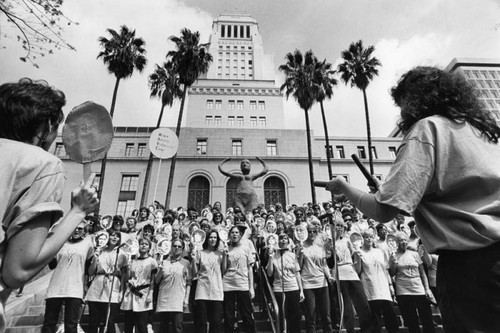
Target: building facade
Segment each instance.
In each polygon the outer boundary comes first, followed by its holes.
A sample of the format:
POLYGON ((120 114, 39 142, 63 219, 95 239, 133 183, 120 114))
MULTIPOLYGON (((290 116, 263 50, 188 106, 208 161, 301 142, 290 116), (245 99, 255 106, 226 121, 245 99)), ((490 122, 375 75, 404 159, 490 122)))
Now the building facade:
MULTIPOLYGON (((265 54, 257 22, 248 15, 222 15, 214 21, 208 49, 214 59, 208 73, 189 89, 186 111, 186 124, 181 131, 170 206, 174 208, 191 206, 200 209, 209 203, 220 201, 224 209, 231 205, 236 184, 218 172, 218 164, 227 157, 233 158, 223 166, 225 170, 233 173, 239 172, 241 159, 249 159, 252 163, 252 173, 258 173, 262 167, 255 157, 261 157, 269 167, 269 173, 253 182, 259 201, 266 206, 277 202, 300 205, 311 201, 305 130, 285 129, 283 97, 274 78, 275 68, 271 56, 265 54)), ((100 213, 127 215, 140 206, 149 150, 148 143, 153 127, 115 127, 114 138, 109 152, 100 213)), ((345 176, 348 181, 359 187, 366 186, 366 181, 351 159, 351 154, 356 154, 367 162, 367 138, 331 137, 329 151, 332 156, 333 174, 345 176)), ((392 165, 400 138, 373 138, 374 164, 376 176, 383 180, 392 165)), ((165 202, 170 160, 154 159, 145 202, 165 202)), ((312 150, 314 174, 316 180, 328 180, 325 139, 321 134, 315 136, 312 131, 312 150)), ((65 157, 64 147, 59 137, 52 151, 64 161, 67 169, 67 193, 78 184, 82 176, 82 167, 65 157)), ((330 200, 330 194, 321 188, 316 188, 318 202, 330 200)), ((97 174, 100 170, 100 162, 94 162, 91 169, 97 174)), ((64 198, 63 205, 69 206, 69 194, 64 198)))

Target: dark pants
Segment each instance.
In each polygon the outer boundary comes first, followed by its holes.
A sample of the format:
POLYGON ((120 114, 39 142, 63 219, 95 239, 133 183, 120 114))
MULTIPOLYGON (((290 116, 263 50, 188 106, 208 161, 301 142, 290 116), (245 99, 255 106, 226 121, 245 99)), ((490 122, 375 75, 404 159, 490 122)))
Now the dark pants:
POLYGON ((224 325, 226 333, 232 332, 236 332, 237 319, 235 315, 236 308, 237 309, 242 320, 242 325, 241 330, 246 333, 252 333, 256 332, 252 306, 249 291, 228 291, 224 293, 224 325))
POLYGON ((397 297, 397 300, 400 311, 404 321, 404 326, 408 327, 409 333, 420 333, 419 318, 423 327, 423 333, 433 333, 435 332, 430 303, 425 295, 402 295, 397 297))
POLYGON ((340 286, 344 307, 344 321, 347 332, 354 332, 355 317, 354 308, 359 318, 360 332, 368 332, 371 325, 371 313, 367 298, 362 285, 361 281, 349 280, 340 280, 340 286))
POLYGON ((491 333, 500 331, 500 242, 485 248, 469 251, 440 251, 438 263, 437 283, 438 301, 441 311, 445 332, 459 333, 472 332, 491 333))
POLYGON ((194 329, 196 333, 218 333, 222 332, 223 306, 223 301, 196 300, 196 307, 199 318, 198 317, 199 325, 198 330, 194 329))
POLYGON ((399 323, 393 305, 392 301, 384 300, 373 300, 368 302, 370 307, 371 312, 372 324, 372 333, 381 333, 381 317, 383 316, 385 327, 388 333, 393 333, 398 332, 399 327, 399 323))
MULTIPOLYGON (((94 333, 103 332, 106 319, 108 303, 106 302, 88 302, 89 312, 89 329, 88 333, 94 333)), ((110 333, 115 333, 115 320, 118 312, 119 304, 117 303, 110 303, 110 309, 107 332, 110 333)))
POLYGON ((56 332, 59 315, 63 303, 65 307, 64 316, 64 331, 68 333, 77 333, 77 328, 83 303, 82 299, 78 298, 48 298, 46 301, 45 315, 42 329, 42 333, 52 333, 56 332))
POLYGON ((183 312, 160 312, 160 332, 164 333, 168 333, 172 332, 177 333, 182 333, 183 331, 183 312), (172 325, 174 330, 170 330, 170 322, 172 325))
POLYGON ((328 287, 321 287, 323 288, 304 289, 305 302, 305 306, 306 328, 307 333, 316 333, 316 313, 318 313, 321 319, 323 326, 323 333, 332 333, 332 327, 330 313, 330 303, 329 296, 328 287))
MULTIPOLYGON (((292 333, 300 333, 300 321, 301 317, 300 308, 300 290, 285 292, 284 316, 286 321, 287 332, 292 333)), ((280 324, 281 332, 284 332, 283 311, 282 302, 283 300, 281 292, 274 292, 279 309, 280 317, 280 324)))
POLYGON ((124 311, 125 316, 124 323, 124 333, 133 333, 135 328, 135 333, 148 333, 147 328, 149 315, 149 311, 138 312, 130 311, 124 311))

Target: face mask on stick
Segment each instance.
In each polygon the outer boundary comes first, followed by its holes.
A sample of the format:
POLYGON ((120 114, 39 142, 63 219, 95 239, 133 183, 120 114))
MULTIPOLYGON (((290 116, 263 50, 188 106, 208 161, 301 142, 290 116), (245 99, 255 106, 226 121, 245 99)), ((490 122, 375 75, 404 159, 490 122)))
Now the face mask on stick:
POLYGON ((83 179, 88 179, 91 173, 91 162, 99 160, 103 158, 109 149, 113 138, 113 127, 111 118, 107 110, 102 106, 90 101, 89 101, 75 107, 68 115, 65 122, 62 133, 63 141, 67 155, 74 161, 83 164, 83 179))

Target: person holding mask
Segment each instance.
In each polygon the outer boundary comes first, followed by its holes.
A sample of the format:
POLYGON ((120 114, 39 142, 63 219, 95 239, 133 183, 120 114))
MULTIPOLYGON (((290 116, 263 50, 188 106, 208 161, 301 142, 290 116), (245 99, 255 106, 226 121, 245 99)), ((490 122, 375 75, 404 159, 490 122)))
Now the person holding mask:
POLYGON ((60 204, 64 183, 65 171, 61 160, 48 152, 57 135, 59 125, 64 119, 62 108, 66 103, 64 93, 50 86, 44 81, 35 81, 25 78, 16 83, 8 83, 0 85, 0 150, 2 157, 0 161, 0 216, 2 216, 2 227, 0 231, 0 331, 4 331, 6 322, 4 310, 5 302, 13 290, 22 286, 51 261, 87 214, 93 211, 98 202, 96 188, 92 186, 95 173, 72 192, 71 208, 64 216, 60 204))
POLYGON ((357 189, 339 177, 332 179, 326 189, 335 194, 344 193, 364 213, 381 222, 389 221, 401 212, 413 215, 424 247, 431 253, 439 254, 437 281, 438 297, 445 330, 452 332, 476 331, 481 332, 492 332, 500 327, 500 231, 500 148, 499 142, 500 128, 490 112, 484 108, 474 87, 457 73, 450 73, 434 67, 416 67, 403 75, 391 92, 394 100, 401 110, 401 118, 398 125, 405 136, 399 149, 393 166, 376 194, 369 194, 357 189))
POLYGON ((190 289, 191 287, 192 273, 189 261, 183 258, 184 243, 181 239, 172 240, 171 252, 168 258, 162 261, 154 281, 159 285, 159 290, 156 310, 160 315, 160 332, 167 332, 183 333, 183 313, 188 309, 190 289), (170 330, 170 322, 173 326, 173 330, 170 330))
POLYGON ((215 333, 222 332, 223 306, 224 293, 223 292, 223 282, 222 278, 227 268, 227 246, 224 246, 223 251, 218 251, 221 241, 217 230, 213 229, 207 232, 202 251, 195 253, 192 263, 193 274, 198 280, 195 295, 195 300, 200 322, 200 333, 215 333), (207 321, 209 325, 209 332, 207 329, 207 321))
POLYGON ((276 252, 273 247, 269 249, 269 259, 266 268, 267 276, 274 277, 273 288, 277 303, 280 308, 280 324, 284 333, 284 320, 286 320, 287 333, 300 333, 300 320, 301 316, 300 309, 300 304, 304 299, 304 295, 300 273, 300 267, 294 252, 289 251, 290 240, 287 234, 282 233, 278 236, 279 248, 276 252))
POLYGON ((224 323, 226 332, 236 332, 237 319, 235 316, 236 307, 242 319, 242 331, 246 333, 256 333, 251 301, 255 296, 252 266, 254 262, 254 257, 250 249, 247 245, 241 243, 242 236, 245 231, 246 227, 240 225, 231 227, 229 231, 230 246, 228 252, 228 267, 223 278, 224 300, 224 323))

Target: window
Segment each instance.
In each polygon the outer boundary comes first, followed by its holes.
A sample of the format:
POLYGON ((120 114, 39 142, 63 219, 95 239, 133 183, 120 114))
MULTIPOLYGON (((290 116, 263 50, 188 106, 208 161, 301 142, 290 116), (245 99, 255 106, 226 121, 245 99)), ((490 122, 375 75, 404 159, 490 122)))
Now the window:
POLYGON ((233 100, 229 100, 228 105, 228 109, 235 109, 235 101, 233 100))
POLYGON ((220 126, 221 124, 221 116, 215 116, 214 119, 214 126, 220 126))
POLYGON ((372 156, 373 159, 378 159, 377 152, 376 153, 376 149, 373 145, 371 148, 372 156))
POLYGON ((224 39, 225 35, 225 25, 222 25, 221 28, 221 37, 223 37, 224 39))
POLYGON ((237 126, 241 126, 240 127, 244 126, 244 117, 242 116, 238 116, 237 119, 237 126))
POLYGON ((130 215, 135 207, 135 200, 139 177, 138 175, 122 175, 122 178, 116 214, 125 216, 130 215))
POLYGON ((54 151, 54 155, 59 156, 64 156, 66 155, 64 145, 63 143, 56 143, 55 149, 54 151))
POLYGON ((134 147, 134 143, 126 143, 125 154, 125 156, 132 156, 132 152, 134 147))
POLYGON ((197 142, 197 146, 196 151, 197 155, 206 155, 207 153, 207 139, 198 139, 197 142))
POLYGON ((239 33, 240 37, 240 38, 244 38, 244 26, 240 26, 240 35, 239 33))
POLYGON ((236 25, 232 26, 234 27, 233 29, 234 33, 234 37, 237 38, 238 36, 238 26, 236 25))
POLYGON ((213 109, 213 100, 207 100, 206 104, 206 108, 209 109, 213 109))
POLYGON ((363 146, 357 146, 357 149, 358 157, 362 159, 366 159, 366 154, 365 147, 363 146))
POLYGON ((240 139, 234 139, 236 140, 232 140, 232 155, 242 155, 242 140, 240 139))
POLYGON ((257 117, 255 116, 251 116, 250 119, 250 125, 253 127, 257 126, 257 117))
POLYGON ((222 107, 222 100, 215 100, 215 108, 217 109, 221 109, 222 107))
POLYGON ((336 154, 340 159, 344 159, 345 157, 344 147, 342 146, 336 146, 336 154))
POLYGON ((277 141, 275 140, 267 140, 267 155, 270 156, 276 156, 277 154, 277 141))
POLYGON ((259 101, 258 104, 258 109, 261 110, 265 110, 265 101, 259 101))
POLYGON ((264 127, 266 126, 266 117, 259 117, 259 126, 264 127))
POLYGON ((232 26, 230 25, 228 25, 227 28, 227 37, 230 38, 231 36, 231 30, 232 26))
POLYGON ((234 126, 235 122, 235 117, 233 116, 229 116, 228 119, 228 125, 230 126, 234 126))
POLYGON ((327 147, 325 144, 325 149, 327 153, 327 157, 332 158, 334 158, 333 149, 334 148, 330 145, 327 147))
POLYGON ((252 60, 248 60, 248 64, 251 65, 253 64, 253 61, 252 60))
POLYGON ((250 110, 256 110, 257 106, 257 105, 256 101, 250 101, 250 110))
POLYGON ((250 26, 246 26, 246 37, 249 38, 250 38, 250 26))
POLYGON ((212 121, 213 117, 211 116, 206 116, 205 119, 205 124, 206 126, 210 126, 212 125, 212 121))
POLYGON ((396 157, 396 147, 389 147, 389 152, 391 159, 395 159, 396 157))
POLYGON ((146 143, 139 143, 138 145, 137 156, 140 157, 145 156, 146 150, 146 143))
POLYGON ((237 103, 237 109, 239 110, 243 110, 243 100, 238 100, 237 103))

